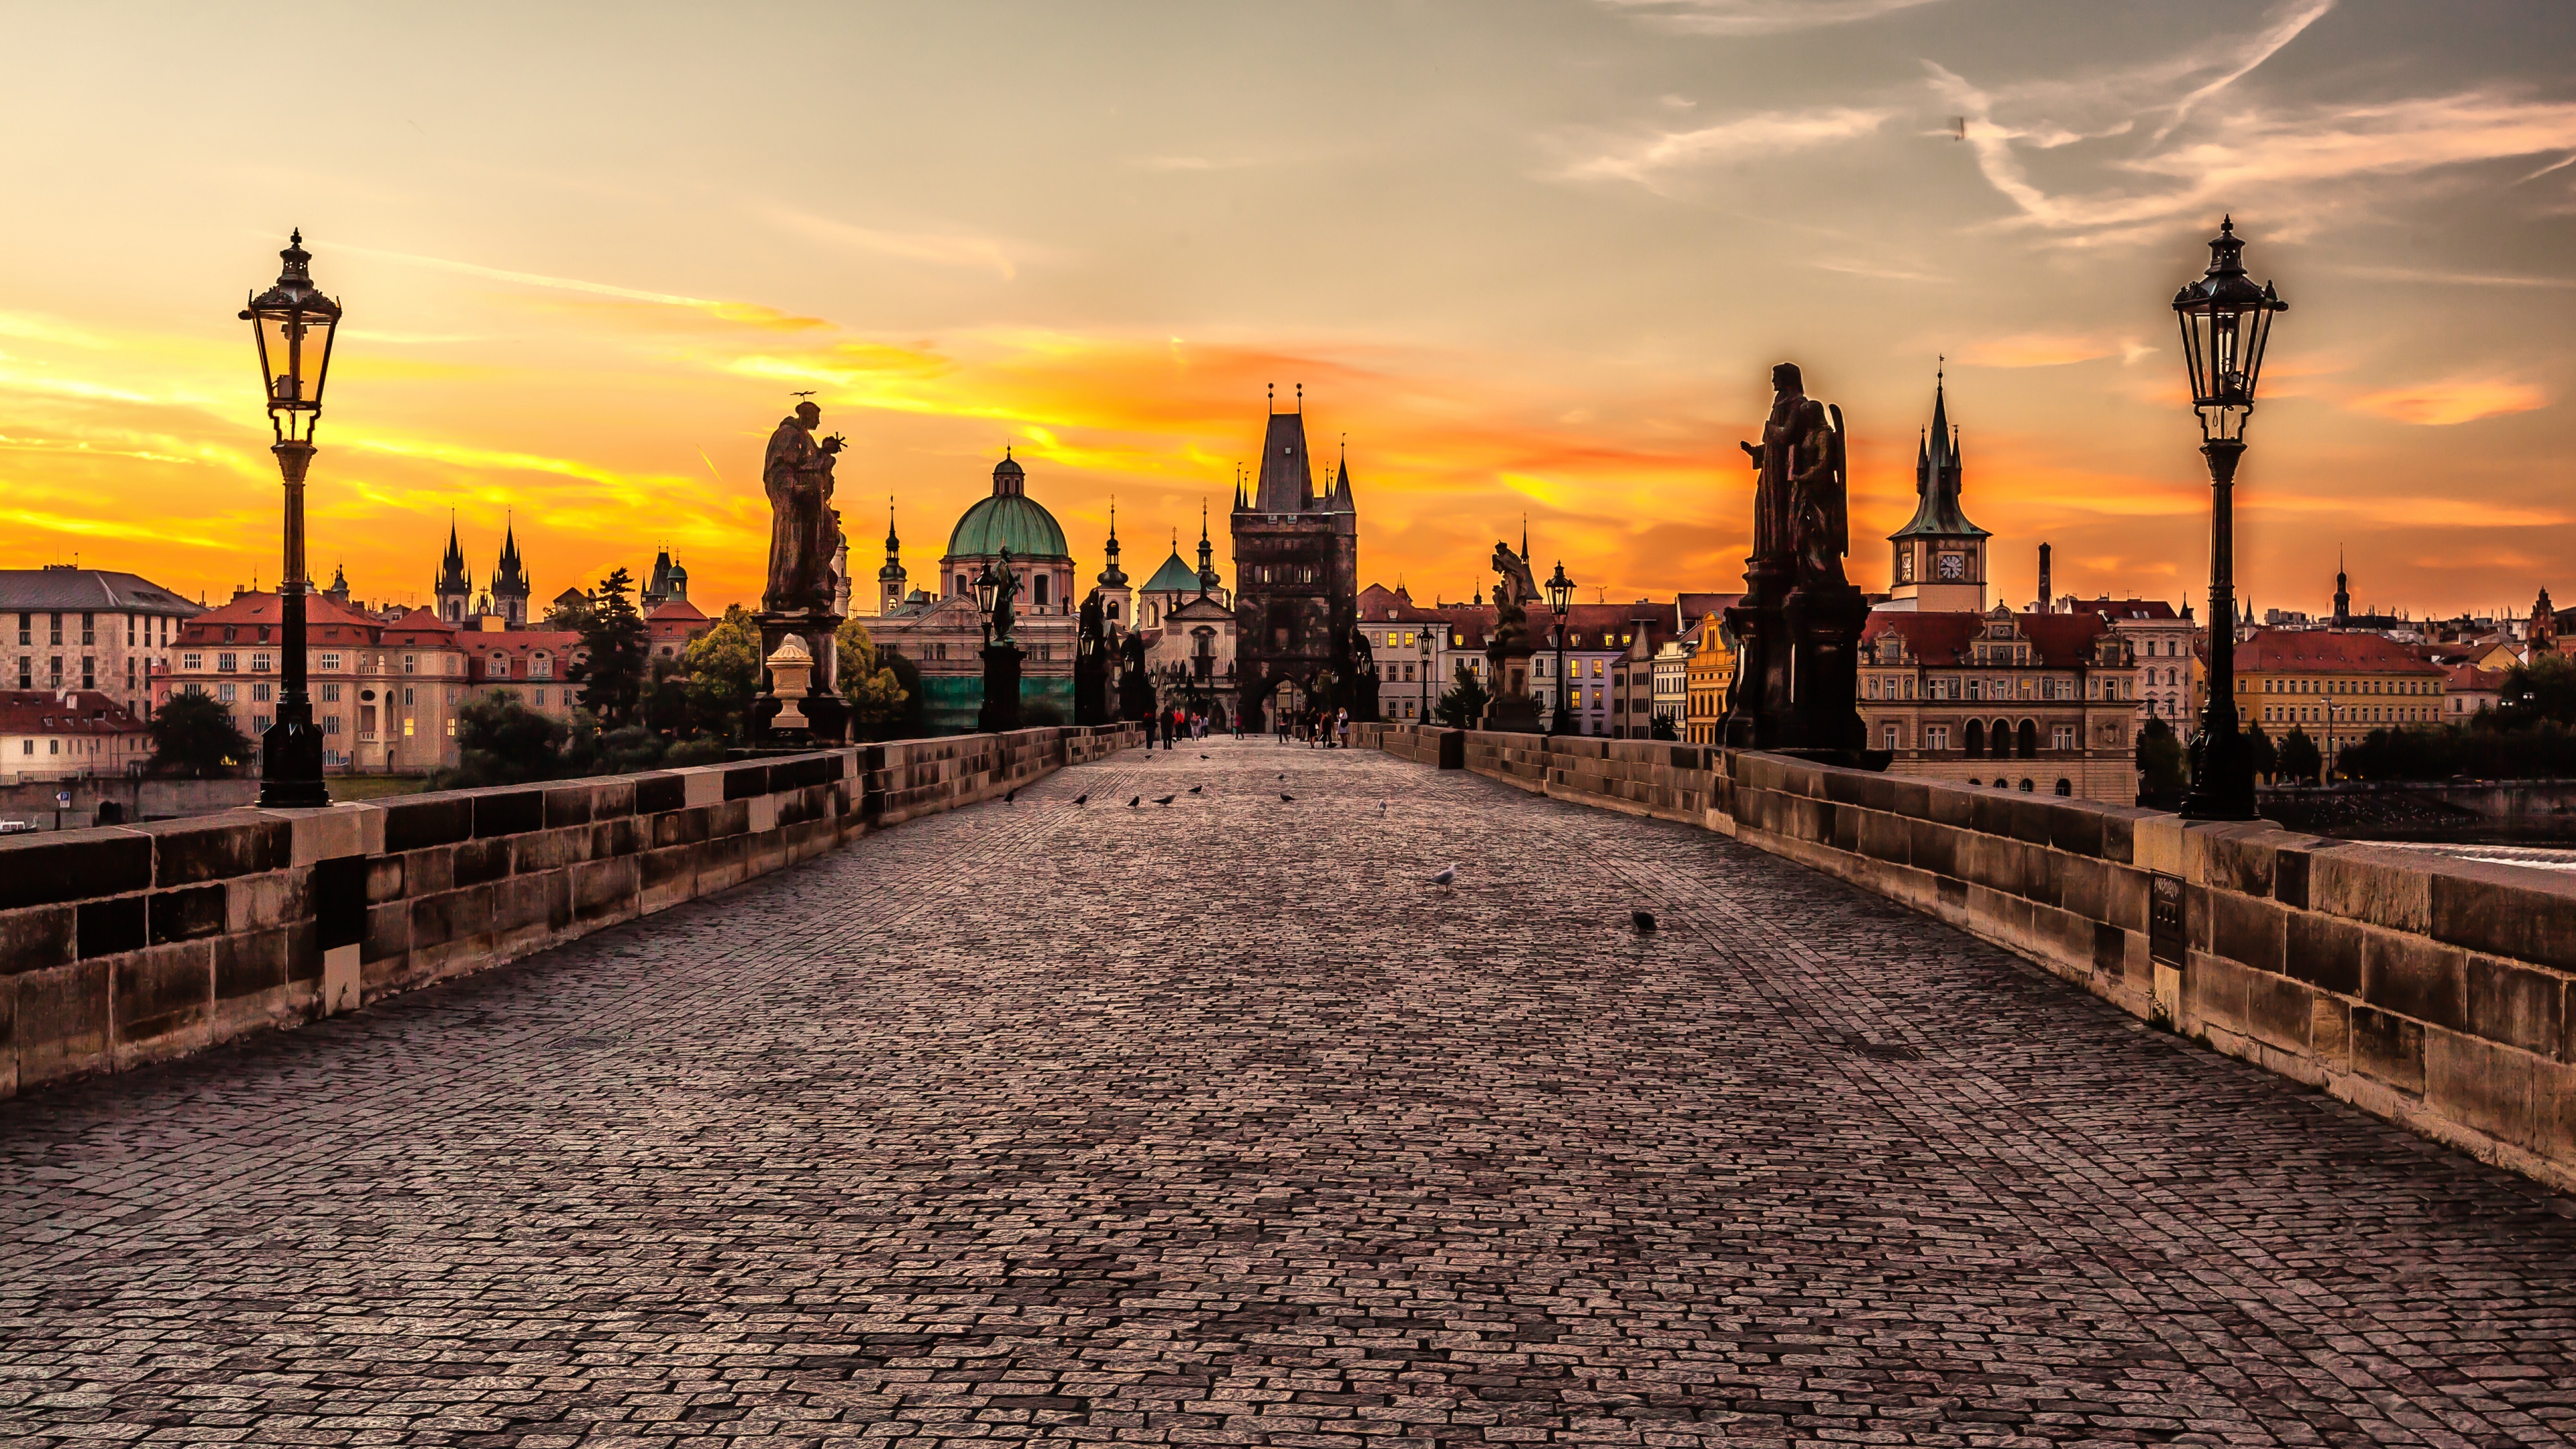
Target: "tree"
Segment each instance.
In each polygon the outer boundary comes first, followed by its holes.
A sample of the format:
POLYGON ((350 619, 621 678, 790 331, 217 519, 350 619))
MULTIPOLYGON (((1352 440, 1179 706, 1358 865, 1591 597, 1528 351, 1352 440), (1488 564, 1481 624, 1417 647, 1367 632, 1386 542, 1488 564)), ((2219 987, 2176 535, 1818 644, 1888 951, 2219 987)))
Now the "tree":
POLYGON ((585 597, 576 601, 558 603, 550 606, 542 621, 544 628, 578 632, 587 626, 593 612, 591 602, 585 597))
POLYGON ((738 736, 759 683, 762 660, 758 620, 738 604, 729 605, 708 632, 691 641, 683 652, 681 664, 687 673, 687 723, 692 735, 727 740, 738 736))
POLYGON ((437 772, 431 788, 444 789, 513 784, 556 777, 564 772, 565 727, 554 718, 527 707, 515 690, 499 689, 480 694, 459 707, 456 720, 460 764, 454 769, 437 772))
POLYGON ((229 711, 203 691, 192 689, 174 695, 153 716, 148 727, 154 745, 153 768, 200 778, 228 775, 254 758, 256 746, 233 725, 229 711))
POLYGON ((1653 716, 1650 728, 1650 738, 1660 741, 1677 741, 1679 737, 1671 713, 1664 711, 1658 711, 1653 716))
POLYGON ((2276 773, 2278 766, 2278 751, 2258 722, 2246 729, 2246 746, 2253 770, 2258 778, 2269 778, 2276 773))
POLYGON ((2301 785, 2316 784, 2323 764, 2322 756, 2315 742, 2303 729, 2294 727, 2283 739, 2277 751, 2278 775, 2301 785))
POLYGON ((2576 725, 2576 656, 2541 652, 2526 663, 2510 665, 2500 686, 2498 707, 2478 717, 2481 727, 2502 730, 2522 729, 2550 720, 2562 725, 2576 725))
POLYGON ((2152 717, 2139 732, 2134 754, 2140 775, 2139 798, 2141 803, 2164 808, 2178 808, 2188 783, 2188 770, 2186 752, 2170 726, 2160 718, 2152 717))
POLYGON ((904 696, 897 715, 885 735, 890 738, 915 737, 926 732, 926 696, 920 671, 916 662, 909 656, 890 650, 879 650, 880 667, 891 670, 904 696))
POLYGON ((636 721, 647 672, 648 635, 644 622, 628 597, 633 582, 622 565, 601 581, 590 617, 580 631, 586 657, 570 671, 570 677, 582 685, 579 702, 609 730, 621 729, 636 721))
POLYGON ((841 624, 836 637, 837 675, 843 694, 852 707, 855 723, 873 730, 902 721, 910 697, 890 657, 881 655, 860 619, 852 618, 841 624))
POLYGON ((1443 722, 1454 728, 1474 728, 1479 723, 1490 700, 1490 694, 1462 659, 1457 666, 1451 688, 1442 694, 1436 705, 1436 713, 1443 722))

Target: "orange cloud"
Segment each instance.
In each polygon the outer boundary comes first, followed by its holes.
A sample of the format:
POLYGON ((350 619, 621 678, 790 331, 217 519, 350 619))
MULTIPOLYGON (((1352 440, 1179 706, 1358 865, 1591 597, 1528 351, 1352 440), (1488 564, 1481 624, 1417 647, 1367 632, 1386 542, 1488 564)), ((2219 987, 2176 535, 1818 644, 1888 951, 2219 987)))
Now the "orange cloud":
POLYGON ((2548 405, 2547 393, 2535 385, 2492 379, 2466 379, 2374 391, 2351 400, 2351 408, 2403 423, 2421 426, 2450 426, 2486 417, 2537 410, 2548 405))

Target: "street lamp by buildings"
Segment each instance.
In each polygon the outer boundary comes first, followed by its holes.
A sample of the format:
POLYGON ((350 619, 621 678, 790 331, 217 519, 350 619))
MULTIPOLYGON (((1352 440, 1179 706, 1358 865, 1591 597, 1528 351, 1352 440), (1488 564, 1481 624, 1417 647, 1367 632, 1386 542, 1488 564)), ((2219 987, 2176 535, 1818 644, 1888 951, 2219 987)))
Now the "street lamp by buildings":
POLYGON ((1008 563, 1007 550, 998 562, 989 562, 974 576, 972 588, 978 606, 985 642, 981 652, 983 667, 983 697, 978 719, 979 733, 1003 733, 1020 728, 1020 651, 1010 639, 997 636, 995 615, 1008 563))
POLYGON ((1556 704, 1551 716, 1549 735, 1574 733, 1573 718, 1567 701, 1568 681, 1565 672, 1566 620, 1576 583, 1565 573, 1561 560, 1556 563, 1552 577, 1543 584, 1555 622, 1554 630, 1556 649, 1556 704))
POLYGON ((2203 277, 2181 288, 2173 301, 2213 490, 2211 548, 2209 686, 2198 731, 2188 746, 2192 779, 2182 813, 2193 820, 2241 820, 2255 817, 2253 763, 2240 729, 2234 684, 2232 485, 2244 448, 2244 431, 2254 407, 2259 372, 2274 316, 2287 309, 2270 284, 2253 284, 2241 262, 2243 243, 2234 237, 2231 217, 2210 244, 2211 259, 2203 277))
POLYGON ((274 286, 251 297, 239 318, 253 323, 265 398, 283 481, 283 559, 280 579, 282 690, 273 725, 262 735, 262 808, 310 808, 330 804, 324 777, 324 740, 313 721, 308 679, 304 490, 340 306, 317 291, 309 274, 310 255, 301 246, 299 228, 281 254, 284 265, 274 286))
POLYGON ((1421 700, 1418 722, 1426 725, 1430 717, 1430 701, 1428 687, 1432 680, 1436 642, 1433 633, 1425 628, 1416 633, 1420 658, 1421 700))

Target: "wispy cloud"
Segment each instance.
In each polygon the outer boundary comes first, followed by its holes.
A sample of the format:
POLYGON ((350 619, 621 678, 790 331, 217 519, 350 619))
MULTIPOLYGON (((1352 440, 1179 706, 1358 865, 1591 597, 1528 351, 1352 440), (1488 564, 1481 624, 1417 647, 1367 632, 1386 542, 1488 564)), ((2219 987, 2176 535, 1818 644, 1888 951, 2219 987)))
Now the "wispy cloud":
POLYGON ((2261 29, 2120 69, 1986 88, 1936 63, 1926 62, 1935 94, 1967 120, 1965 135, 1984 180, 2016 208, 2007 222, 2086 244, 2157 237, 2176 219, 2205 217, 2249 197, 2264 196, 2272 236, 2298 235, 2372 196, 2364 183, 2413 177, 2458 166, 2576 149, 2576 104, 2485 89, 2384 101, 2291 106, 2230 97, 2222 122, 2192 119, 2333 10, 2333 0, 2294 0, 2274 7, 2261 29), (2043 183, 2031 171, 2029 156, 2088 143, 2102 158, 2091 167, 2057 168, 2085 182, 2043 183))
POLYGON ((1020 260, 1035 257, 1037 248, 1020 244, 1017 255, 991 239, 970 235, 899 232, 872 228, 779 207, 771 213, 782 226, 828 243, 878 255, 942 266, 989 269, 1005 281, 1016 279, 1020 260))
POLYGON ((1138 169, 1167 172, 1199 172, 1239 169, 1261 164, 1249 157, 1210 157, 1194 155, 1167 155, 1131 159, 1127 164, 1138 169))
POLYGON ((1723 36, 1761 35, 1855 23, 1940 2, 1936 0, 1601 0, 1612 9, 1635 15, 1660 27, 1687 33, 1723 36))
POLYGON ((2451 380, 2375 391, 2354 398, 2349 405, 2354 409, 2407 424, 2423 426, 2450 426, 2492 416, 2538 410, 2549 405, 2546 391, 2535 385, 2509 380, 2488 378, 2451 380))
POLYGON ((1855 139, 1875 133, 1894 113, 1884 109, 1839 106, 1790 111, 1758 112, 1693 130, 1657 132, 1566 167, 1563 174, 1569 178, 1626 180, 1653 188, 1663 173, 1754 156, 1771 156, 1855 139))
POLYGON ((731 322, 781 330, 803 330, 830 325, 820 319, 796 316, 757 304, 720 301, 568 278, 492 267, 461 261, 340 243, 336 249, 402 263, 541 289, 568 292, 690 310, 731 322))

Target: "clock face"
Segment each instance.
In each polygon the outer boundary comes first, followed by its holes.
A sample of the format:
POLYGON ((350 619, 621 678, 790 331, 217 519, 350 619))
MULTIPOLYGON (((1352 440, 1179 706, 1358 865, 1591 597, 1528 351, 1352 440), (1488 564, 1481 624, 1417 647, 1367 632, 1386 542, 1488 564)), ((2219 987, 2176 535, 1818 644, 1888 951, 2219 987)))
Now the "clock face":
POLYGON ((1965 561, 1963 554, 1946 553, 1939 556, 1937 562, 1937 570, 1939 577, 1945 580, 1957 580, 1964 577, 1965 561))

